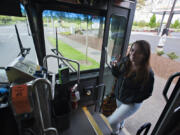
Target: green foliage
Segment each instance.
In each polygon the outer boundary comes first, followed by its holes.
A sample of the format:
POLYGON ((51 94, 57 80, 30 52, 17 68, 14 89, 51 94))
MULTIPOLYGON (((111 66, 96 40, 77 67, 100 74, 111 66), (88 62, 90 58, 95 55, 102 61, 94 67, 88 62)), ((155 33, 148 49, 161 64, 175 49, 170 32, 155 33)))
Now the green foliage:
MULTIPOLYGON (((150 26, 152 28, 159 27, 160 26, 160 22, 156 22, 156 17, 154 14, 151 18, 149 23, 147 23, 144 21, 138 21, 140 22, 135 21, 133 22, 133 26, 137 26, 142 27, 150 26)), ((180 21, 178 20, 177 20, 172 24, 170 26, 171 28, 180 29, 180 21)), ((177 32, 179 32, 178 30, 177 32)))
POLYGON ((20 17, 6 16, 0 16, 0 25, 7 25, 14 24, 19 21, 25 21, 25 17, 20 17))
POLYGON ((133 24, 133 26, 138 26, 138 22, 136 21, 134 21, 133 24))
POLYGON ((178 29, 174 32, 180 32, 180 29, 178 29))
POLYGON ((160 27, 160 22, 157 22, 156 25, 156 27, 160 27))
POLYGON ((60 34, 67 36, 72 34, 69 32, 61 32, 60 34))
POLYGON ((82 35, 83 34, 82 30, 75 30, 75 34, 81 34, 82 35))
POLYGON ((175 24, 171 24, 171 28, 180 28, 180 24, 179 20, 177 20, 173 23, 175 24))
POLYGON ((140 27, 144 27, 148 25, 147 24, 145 21, 140 21, 139 24, 140 27))
POLYGON ((154 13, 153 15, 150 19, 149 26, 152 28, 156 27, 156 17, 154 13))
MULTIPOLYGON (((64 57, 75 60, 80 61, 85 61, 86 59, 86 55, 79 51, 73 48, 69 45, 65 43, 60 40, 58 40, 58 44, 59 46, 58 50, 61 52, 64 57)), ((84 65, 84 64, 82 65, 81 63, 80 68, 80 70, 85 70, 98 68, 100 67, 99 63, 98 63, 93 59, 88 57, 87 59, 89 63, 90 61, 91 65, 86 65, 88 64, 84 65)), ((48 37, 48 41, 49 40, 51 44, 55 46, 56 42, 55 38, 51 37, 48 37)), ((76 68, 77 70, 77 65, 73 63, 70 63, 76 68)))
POLYGON ((69 28, 69 26, 62 24, 61 23, 61 27, 64 28, 69 28))
POLYGON ((167 54, 169 58, 173 60, 173 59, 177 59, 179 57, 174 53, 176 52, 172 52, 167 54))
POLYGON ((75 18, 74 23, 77 23, 79 26, 81 23, 81 18, 80 17, 76 19, 75 18))
POLYGON ((137 21, 133 22, 133 26, 145 27, 149 25, 149 24, 144 21, 135 22, 137 21))
POLYGON ((157 54, 158 55, 160 56, 164 54, 164 51, 158 51, 157 54))

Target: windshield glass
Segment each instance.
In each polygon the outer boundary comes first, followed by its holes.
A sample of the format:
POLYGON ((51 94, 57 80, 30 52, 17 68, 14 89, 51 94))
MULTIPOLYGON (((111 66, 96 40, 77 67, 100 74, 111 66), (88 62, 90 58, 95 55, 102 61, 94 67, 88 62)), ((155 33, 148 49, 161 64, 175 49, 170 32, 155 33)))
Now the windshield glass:
POLYGON ((107 50, 106 57, 106 61, 104 74, 103 79, 104 84, 106 84, 106 95, 110 93, 111 93, 115 83, 115 78, 116 77, 112 76, 111 68, 109 68, 111 64, 110 65, 111 61, 112 61, 118 58, 122 52, 122 50, 124 42, 125 32, 127 24, 127 19, 123 16, 112 15, 110 21, 110 26, 109 33, 108 42, 106 50, 107 50))
MULTIPOLYGON (((104 19, 103 17, 81 14, 74 13, 55 11, 47 10, 43 12, 44 34, 45 34, 46 50, 47 54, 56 54, 50 50, 56 48, 56 31, 57 29, 58 43, 58 47, 59 55, 60 55, 69 59, 75 60, 79 62, 80 64, 80 70, 86 70, 95 69, 100 67, 100 61, 102 44, 102 40, 104 28, 104 19)), ((58 67, 56 59, 50 59, 48 62, 48 69, 51 71, 56 72, 58 67)), ((70 66, 75 69, 76 71, 77 67, 76 64, 70 62, 70 66)), ((72 73, 75 70, 71 69, 72 73)), ((62 61, 59 62, 62 63, 62 61)))
POLYGON ((20 52, 20 49, 19 44, 17 39, 17 35, 15 29, 15 23, 19 32, 20 38, 22 42, 23 47, 26 48, 31 48, 30 52, 26 57, 26 59, 28 59, 34 62, 35 63, 37 63, 37 60, 33 42, 30 31, 28 22, 26 17, 22 17, 6 16, 1 16, 0 14, 0 67, 5 67, 9 64, 17 57, 20 52))
POLYGON ((121 16, 112 15, 111 18, 109 34, 108 40, 107 53, 107 63, 110 64, 110 61, 118 58, 119 56, 120 58, 120 54, 121 54, 124 41, 126 25, 127 23, 127 19, 125 17, 121 16))

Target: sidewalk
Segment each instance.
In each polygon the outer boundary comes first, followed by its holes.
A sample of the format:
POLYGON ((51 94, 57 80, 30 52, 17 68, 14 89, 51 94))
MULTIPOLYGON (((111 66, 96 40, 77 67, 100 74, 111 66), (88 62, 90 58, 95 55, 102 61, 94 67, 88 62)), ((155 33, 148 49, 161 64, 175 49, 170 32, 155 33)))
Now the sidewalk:
POLYGON ((138 35, 136 34, 141 35, 146 35, 157 36, 157 33, 153 32, 140 32, 132 31, 131 34, 133 34, 138 35))
MULTIPOLYGON (((158 36, 161 37, 156 33, 158 32, 142 32, 132 31, 131 34, 134 35, 145 35, 154 36, 158 36)), ((174 32, 170 33, 167 37, 168 38, 180 39, 180 32, 174 32)))
MULTIPOLYGON (((159 36, 155 34, 144 32, 132 32, 130 38, 129 43, 132 43, 138 40, 145 40, 149 42, 151 46, 151 52, 156 53, 156 49, 158 44, 159 44, 160 36, 159 36)), ((179 41, 180 43, 180 37, 178 38, 171 36, 167 36, 165 44, 163 48, 164 48, 164 52, 165 54, 161 56, 168 57, 167 54, 170 53, 174 52, 178 57, 179 55, 179 58, 175 59, 175 61, 180 62, 180 46, 179 41)))
MULTIPOLYGON (((74 48, 79 51, 85 54, 86 50, 86 46, 81 44, 81 43, 75 41, 65 37, 65 36, 58 35, 58 39, 59 39, 63 42, 69 45, 73 48, 74 48)), ((88 57, 92 58, 93 59, 97 62, 100 63, 101 53, 102 52, 95 49, 88 47, 88 57)), ((51 36, 55 38, 55 35, 51 35, 53 34, 47 36, 51 36)))
MULTIPOLYGON (((149 122, 152 124, 151 128, 149 132, 149 134, 151 133, 163 110, 166 104, 166 102, 162 94, 162 92, 166 82, 166 80, 161 78, 157 76, 155 76, 155 80, 153 93, 151 97, 143 102, 143 103, 140 109, 132 116, 126 120, 125 125, 125 126, 129 132, 133 135, 135 135, 137 131, 144 123, 149 122)), ((170 88, 170 92, 174 86, 174 84, 173 83, 171 87, 170 88)))

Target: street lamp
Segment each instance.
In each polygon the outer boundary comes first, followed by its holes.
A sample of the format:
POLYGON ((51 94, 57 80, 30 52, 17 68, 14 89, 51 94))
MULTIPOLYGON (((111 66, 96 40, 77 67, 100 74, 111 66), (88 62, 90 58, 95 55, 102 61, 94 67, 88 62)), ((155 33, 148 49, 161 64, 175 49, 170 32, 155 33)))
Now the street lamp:
POLYGON ((163 52, 164 49, 163 48, 165 44, 167 37, 167 35, 165 33, 164 35, 160 37, 158 45, 156 49, 157 52, 163 52))

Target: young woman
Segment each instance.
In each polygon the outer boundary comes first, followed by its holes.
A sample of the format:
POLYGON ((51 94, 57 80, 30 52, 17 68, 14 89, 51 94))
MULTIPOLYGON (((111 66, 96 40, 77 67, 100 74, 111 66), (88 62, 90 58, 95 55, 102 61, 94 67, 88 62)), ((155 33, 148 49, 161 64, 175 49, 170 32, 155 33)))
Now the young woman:
POLYGON ((151 96, 153 88, 154 82, 154 74, 151 68, 149 63, 150 59, 150 46, 148 42, 143 40, 140 40, 133 43, 127 56, 121 59, 119 62, 116 60, 112 62, 112 74, 117 78, 117 82, 115 88, 115 93, 117 105, 117 109, 113 112, 113 114, 108 117, 108 120, 112 127, 113 131, 112 135, 118 135, 123 125, 125 119, 135 113, 139 108, 144 100, 151 96))

